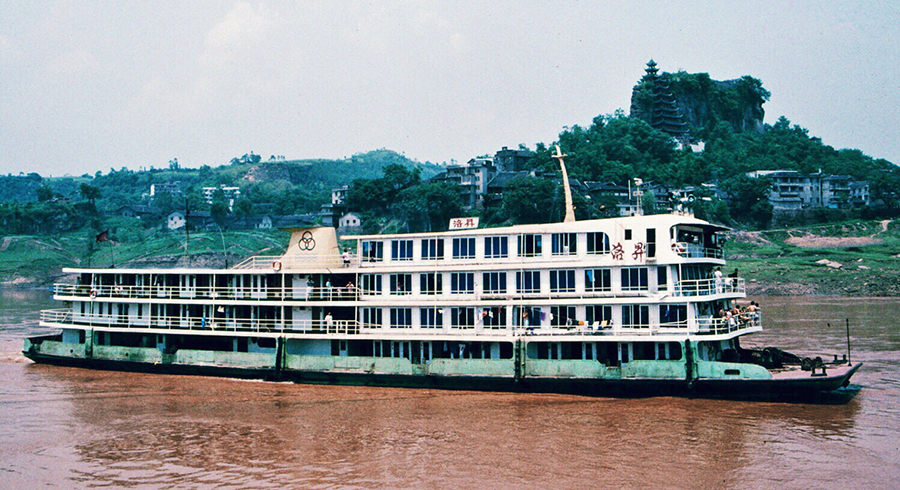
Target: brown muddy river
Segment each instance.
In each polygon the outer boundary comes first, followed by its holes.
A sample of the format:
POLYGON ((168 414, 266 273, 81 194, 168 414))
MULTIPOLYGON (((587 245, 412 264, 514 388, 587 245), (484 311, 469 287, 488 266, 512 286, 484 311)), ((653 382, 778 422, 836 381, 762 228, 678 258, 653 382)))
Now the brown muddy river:
POLYGON ((900 299, 821 298, 761 298, 766 332, 744 339, 744 346, 778 345, 805 354, 845 353, 844 318, 851 319, 853 357, 866 363, 853 380, 860 394, 844 405, 816 405, 671 398, 615 399, 568 396, 299 385, 197 377, 107 372, 31 364, 20 353, 23 337, 43 331, 37 325, 37 310, 51 306, 48 292, 0 292, 0 489, 58 488, 215 489, 264 488, 825 488, 837 489, 900 489, 900 299))

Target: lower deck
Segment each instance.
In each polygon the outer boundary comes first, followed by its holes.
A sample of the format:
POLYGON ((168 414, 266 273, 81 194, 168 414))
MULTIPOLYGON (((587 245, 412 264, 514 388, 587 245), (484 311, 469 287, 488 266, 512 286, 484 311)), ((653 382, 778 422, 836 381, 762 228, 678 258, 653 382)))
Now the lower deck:
POLYGON ((728 392, 750 386, 761 391, 829 391, 844 385, 858 366, 836 363, 825 367, 817 374, 790 367, 773 370, 751 362, 735 362, 734 348, 740 349, 733 341, 631 342, 600 341, 592 342, 561 342, 546 338, 519 337, 492 341, 358 340, 227 337, 64 330, 61 334, 27 339, 24 354, 37 362, 64 364, 111 369, 291 380, 303 382, 498 390, 563 392, 616 395, 679 394, 707 390, 728 392))

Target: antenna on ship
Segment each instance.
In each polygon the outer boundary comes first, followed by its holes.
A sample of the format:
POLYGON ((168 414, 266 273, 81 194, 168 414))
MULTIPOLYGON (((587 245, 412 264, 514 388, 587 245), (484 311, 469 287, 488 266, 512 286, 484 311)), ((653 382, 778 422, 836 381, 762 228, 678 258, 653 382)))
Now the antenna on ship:
POLYGON ((563 158, 567 156, 561 152, 559 145, 555 145, 556 149, 556 153, 551 157, 557 159, 558 159, 562 174, 562 179, 564 187, 566 212, 565 215, 564 222, 574 222, 575 220, 574 209, 571 192, 566 169, 563 158))

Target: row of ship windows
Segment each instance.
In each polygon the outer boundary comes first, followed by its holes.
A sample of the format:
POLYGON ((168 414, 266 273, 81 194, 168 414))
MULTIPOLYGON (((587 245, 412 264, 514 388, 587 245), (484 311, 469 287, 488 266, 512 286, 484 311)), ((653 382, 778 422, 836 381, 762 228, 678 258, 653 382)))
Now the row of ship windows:
MULTIPOLYGON (((544 234, 524 234, 517 237, 516 257, 536 257, 544 254, 544 234)), ((550 235, 550 253, 555 256, 576 255, 578 251, 577 233, 555 233, 550 235)), ((483 236, 483 258, 506 258, 510 256, 509 236, 483 236)), ((457 237, 451 239, 451 259, 476 259, 476 237, 457 237)), ((420 260, 441 260, 447 258, 445 252, 445 240, 441 238, 425 238, 421 240, 420 260)), ((414 257, 414 239, 389 239, 391 261, 413 261, 414 257)), ((361 257, 364 262, 379 262, 385 259, 385 240, 363 240, 361 244, 361 257)), ((605 232, 587 232, 586 254, 610 254, 610 240, 605 232)), ((655 229, 647 229, 647 238, 648 256, 655 257, 655 229)), ((631 230, 626 230, 626 239, 631 239, 631 230)))
MULTIPOLYGON (((649 268, 645 267, 620 268, 620 288, 624 291, 649 291, 649 268)), ((576 292, 576 269, 571 269, 549 270, 549 292, 554 293, 576 292)), ((584 274, 584 291, 589 292, 612 291, 612 274, 610 269, 585 269, 584 274)), ((541 271, 537 270, 516 271, 515 282, 516 292, 523 294, 541 293, 541 271)), ((507 285, 508 272, 483 272, 481 285, 483 294, 505 294, 509 292, 507 285)), ((475 294, 475 272, 450 272, 449 276, 450 294, 475 294)), ((437 272, 419 273, 419 294, 431 295, 444 293, 444 273, 437 272)), ((413 273, 394 273, 388 275, 388 293, 394 295, 412 294, 413 289, 413 273)), ((383 290, 383 274, 361 274, 360 285, 363 294, 381 294, 383 290)), ((657 287, 664 287, 667 282, 667 267, 661 266, 657 268, 657 287)))
MULTIPOLYGON (((514 326, 539 327, 548 323, 553 327, 572 326, 583 322, 589 325, 600 323, 610 326, 613 321, 613 305, 589 305, 584 307, 584 316, 578 315, 578 306, 552 306, 548 308, 519 306, 512 307, 512 318, 507 317, 509 308, 504 306, 490 307, 419 307, 419 328, 443 328, 445 314, 449 316, 450 328, 475 328, 479 323, 486 328, 507 328, 511 319, 514 326)), ((387 308, 389 317, 388 328, 413 328, 413 307, 398 307, 382 308, 359 308, 361 323, 371 325, 383 325, 383 312, 387 308)), ((621 306, 621 324, 630 328, 650 328, 650 305, 629 304, 621 306)), ((688 319, 688 310, 686 304, 672 304, 670 305, 658 305, 659 313, 658 319, 661 324, 685 326, 688 319)))
MULTIPOLYGON (((613 323, 613 305, 587 305, 582 307, 570 306, 552 306, 548 308, 525 306, 511 306, 512 318, 508 317, 511 308, 506 306, 482 307, 464 306, 442 307, 419 307, 419 328, 443 328, 445 314, 449 316, 450 327, 455 328, 475 328, 479 323, 487 328, 507 328, 510 319, 515 326, 538 327, 547 323, 551 326, 571 326, 583 322, 587 324, 604 323, 608 326, 613 323), (579 308, 583 308, 583 314, 579 315, 579 308)), ((413 308, 409 307, 367 307, 359 309, 359 321, 368 325, 383 325, 384 311, 388 310, 389 328, 413 328, 413 308)), ((650 328, 650 306, 638 304, 621 305, 621 324, 630 328, 650 328)), ((659 313, 658 321, 662 324, 685 325, 688 318, 687 304, 658 305, 659 313)), ((124 317, 129 314, 128 305, 107 303, 105 308, 100 304, 100 315, 124 317)), ((91 313, 88 303, 80 302, 81 315, 91 313)), ((136 304, 136 317, 143 317, 145 308, 143 304, 136 304)), ((156 305, 151 313, 156 316, 165 315, 166 311, 156 305)), ((184 304, 179 312, 184 313, 184 304)))

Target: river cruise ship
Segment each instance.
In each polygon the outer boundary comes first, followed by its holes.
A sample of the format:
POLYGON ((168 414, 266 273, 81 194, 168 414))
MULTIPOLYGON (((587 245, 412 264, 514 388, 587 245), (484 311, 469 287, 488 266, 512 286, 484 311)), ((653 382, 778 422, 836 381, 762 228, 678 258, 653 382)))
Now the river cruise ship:
POLYGON ((53 293, 61 308, 41 312, 41 324, 60 333, 25 340, 24 355, 37 362, 121 370, 216 375, 318 383, 575 393, 599 395, 706 394, 766 395, 827 392, 846 385, 858 366, 845 359, 801 359, 777 349, 742 350, 739 338, 762 330, 764 310, 745 306, 745 278, 723 277, 725 228, 682 213, 425 233, 354 236, 356 253, 341 253, 334 227, 293 228, 287 252, 280 256, 256 256, 228 269, 65 269, 77 278, 73 283, 54 285, 53 293))

